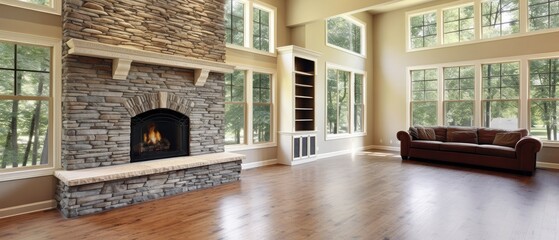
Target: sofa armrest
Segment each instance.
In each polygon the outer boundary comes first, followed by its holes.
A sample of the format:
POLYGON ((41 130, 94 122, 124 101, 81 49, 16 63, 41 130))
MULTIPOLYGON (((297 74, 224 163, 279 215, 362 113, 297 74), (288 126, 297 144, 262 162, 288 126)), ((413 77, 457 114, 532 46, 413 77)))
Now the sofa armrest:
POLYGON ((400 153, 403 160, 404 158, 404 160, 408 158, 409 150, 409 149, 411 145, 412 138, 410 134, 406 131, 399 131, 397 134, 397 138, 400 142, 400 153))
POLYGON ((521 166, 521 170, 532 174, 535 170, 537 153, 541 150, 542 146, 542 142, 538 139, 534 137, 530 136, 525 136, 518 141, 515 146, 516 156, 520 162, 521 166))

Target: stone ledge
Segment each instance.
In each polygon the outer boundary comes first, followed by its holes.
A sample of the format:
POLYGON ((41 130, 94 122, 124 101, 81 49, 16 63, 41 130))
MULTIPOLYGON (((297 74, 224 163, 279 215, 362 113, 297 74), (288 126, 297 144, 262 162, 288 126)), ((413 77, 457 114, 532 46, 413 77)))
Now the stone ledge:
POLYGON ((233 153, 224 152, 222 153, 216 153, 193 156, 178 157, 119 165, 110 166, 77 170, 63 170, 55 171, 55 176, 61 181, 68 186, 75 186, 93 183, 104 182, 114 180, 123 179, 166 172, 221 163, 237 161, 241 161, 245 159, 244 155, 233 153))

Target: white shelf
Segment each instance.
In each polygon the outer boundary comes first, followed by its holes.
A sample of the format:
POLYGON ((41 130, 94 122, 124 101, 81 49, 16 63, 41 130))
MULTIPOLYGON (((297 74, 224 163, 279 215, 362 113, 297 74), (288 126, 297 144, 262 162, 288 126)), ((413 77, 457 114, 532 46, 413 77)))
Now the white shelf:
POLYGON ((299 122, 309 122, 314 120, 312 119, 297 119, 294 121, 299 122))
POLYGON ((314 76, 314 73, 305 72, 299 71, 295 71, 296 75, 297 74, 308 76, 314 76))
POLYGON ((300 87, 313 88, 314 86, 306 84, 300 84, 296 83, 295 85, 300 87))
POLYGON ((311 99, 313 99, 313 97, 309 96, 305 96, 297 95, 294 97, 298 98, 311 99))
POLYGON ((194 70, 194 82, 196 86, 203 86, 205 83, 210 72, 227 73, 232 73, 235 67, 224 63, 205 60, 152 52, 124 46, 119 46, 100 43, 77 39, 71 39, 66 43, 69 47, 69 54, 74 55, 94 57, 113 60, 113 78, 123 80, 127 78, 132 62, 136 62, 161 66, 167 66, 194 70))
POLYGON ((296 110, 311 111, 315 109, 311 108, 295 108, 295 110, 296 110))

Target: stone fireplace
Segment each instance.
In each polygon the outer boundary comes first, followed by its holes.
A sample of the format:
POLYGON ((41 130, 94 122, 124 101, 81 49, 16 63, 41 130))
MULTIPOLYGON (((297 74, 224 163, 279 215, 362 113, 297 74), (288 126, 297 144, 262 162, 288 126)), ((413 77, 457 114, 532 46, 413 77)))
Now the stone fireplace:
POLYGON ((239 179, 242 156, 224 155, 224 74, 232 71, 234 67, 224 64, 225 55, 224 6, 222 0, 195 1, 191 0, 142 0, 138 1, 118 0, 65 0, 63 4, 63 40, 66 44, 63 49, 62 90, 62 166, 64 170, 55 174, 60 180, 57 194, 58 206, 64 215, 70 217, 84 215, 178 193, 217 185, 239 179))

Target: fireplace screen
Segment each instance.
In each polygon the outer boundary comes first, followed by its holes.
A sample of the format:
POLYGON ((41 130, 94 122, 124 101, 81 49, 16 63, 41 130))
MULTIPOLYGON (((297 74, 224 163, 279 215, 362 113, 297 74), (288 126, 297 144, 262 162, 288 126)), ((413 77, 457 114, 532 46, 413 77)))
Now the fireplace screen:
POLYGON ((181 113, 167 109, 154 109, 138 115, 131 119, 131 162, 135 162, 149 160, 189 155, 189 118, 181 113))

